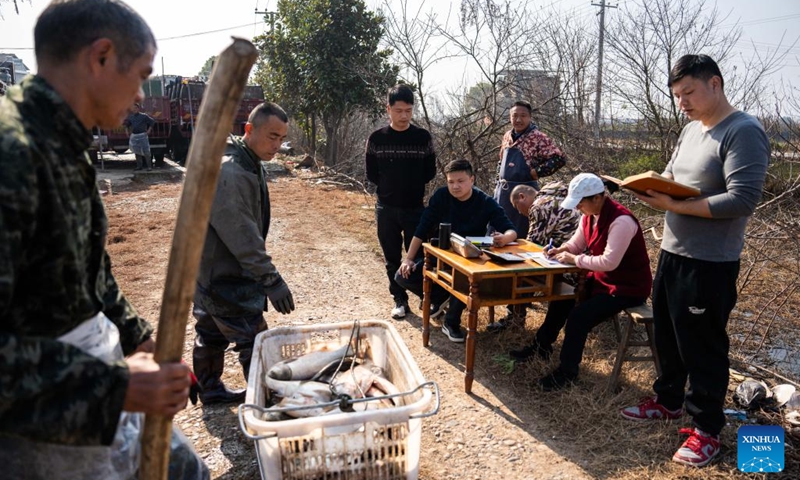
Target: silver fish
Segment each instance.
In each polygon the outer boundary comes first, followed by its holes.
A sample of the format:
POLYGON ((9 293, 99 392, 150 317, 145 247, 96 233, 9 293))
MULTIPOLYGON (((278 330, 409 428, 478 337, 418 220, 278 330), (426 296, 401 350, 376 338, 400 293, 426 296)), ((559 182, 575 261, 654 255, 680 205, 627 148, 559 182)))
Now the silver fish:
MULTIPOLYGON (((275 406, 279 408, 287 408, 316 405, 323 403, 330 402, 332 398, 328 390, 328 398, 324 399, 316 396, 305 396, 301 392, 297 392, 291 396, 284 398, 275 406)), ((283 412, 287 415, 294 418, 302 418, 313 417, 322 415, 336 407, 333 405, 323 407, 291 410, 283 412)))
MULTIPOLYGON (((311 381, 287 381, 277 380, 267 375, 265 375, 265 385, 278 396, 283 398, 290 397, 297 393, 310 397, 316 397, 321 399, 325 398, 330 399, 331 393, 329 385, 324 383, 311 381)), ((321 402, 330 400, 320 400, 321 402)))
POLYGON ((335 350, 327 350, 315 351, 302 356, 277 363, 270 368, 267 373, 267 377, 279 380, 306 380, 310 379, 326 366, 333 362, 349 356, 353 356, 353 351, 349 343, 335 350))
POLYGON ((350 370, 338 373, 331 381, 332 389, 335 395, 348 395, 352 398, 363 398, 372 385, 376 375, 369 368, 359 365, 350 370))
POLYGON ((276 407, 273 406, 265 411, 260 412, 260 419, 264 421, 282 421, 287 420, 292 418, 284 412, 276 411, 272 410, 276 407))
MULTIPOLYGON (((379 401, 367 402, 369 404, 379 404, 379 408, 390 408, 395 406, 396 398, 381 398, 379 401)), ((366 392, 366 397, 382 397, 387 394, 387 393, 377 387, 376 383, 373 383, 372 387, 366 392)))

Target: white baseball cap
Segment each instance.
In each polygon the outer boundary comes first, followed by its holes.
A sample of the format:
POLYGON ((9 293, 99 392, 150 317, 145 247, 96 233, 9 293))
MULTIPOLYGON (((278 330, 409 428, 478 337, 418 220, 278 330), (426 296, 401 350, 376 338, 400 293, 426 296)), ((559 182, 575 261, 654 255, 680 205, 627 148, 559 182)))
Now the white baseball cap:
POLYGON ((601 179, 596 175, 589 173, 580 173, 570 181, 567 195, 561 204, 561 208, 566 209, 574 209, 583 198, 605 192, 605 187, 601 179))

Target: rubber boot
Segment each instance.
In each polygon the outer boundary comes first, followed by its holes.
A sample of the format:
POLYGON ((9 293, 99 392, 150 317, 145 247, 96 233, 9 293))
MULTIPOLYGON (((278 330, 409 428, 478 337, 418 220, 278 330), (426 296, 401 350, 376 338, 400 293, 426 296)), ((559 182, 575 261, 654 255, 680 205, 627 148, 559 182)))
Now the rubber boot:
POLYGON ((244 402, 246 391, 245 389, 237 390, 231 390, 226 387, 221 379, 224 366, 224 351, 213 350, 204 346, 198 336, 196 340, 193 356, 194 371, 201 389, 199 396, 202 403, 207 404, 238 403, 244 402))
POLYGON ((249 373, 251 364, 251 360, 253 348, 242 349, 239 353, 239 361, 242 367, 244 376, 246 382, 249 382, 249 373))

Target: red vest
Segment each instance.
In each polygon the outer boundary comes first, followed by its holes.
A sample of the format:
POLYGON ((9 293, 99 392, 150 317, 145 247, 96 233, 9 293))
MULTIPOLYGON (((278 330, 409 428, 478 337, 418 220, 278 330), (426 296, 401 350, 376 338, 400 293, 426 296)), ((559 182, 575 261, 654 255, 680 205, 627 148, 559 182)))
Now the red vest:
POLYGON ((595 227, 591 226, 592 216, 583 216, 581 226, 591 255, 596 256, 602 255, 607 244, 609 227, 617 217, 625 215, 630 216, 636 223, 639 228, 630 243, 619 265, 615 270, 607 272, 589 272, 588 277, 594 279, 590 295, 608 293, 615 296, 648 297, 652 289, 652 278, 649 259, 642 230, 637 220, 629 210, 609 197, 606 197, 595 227))

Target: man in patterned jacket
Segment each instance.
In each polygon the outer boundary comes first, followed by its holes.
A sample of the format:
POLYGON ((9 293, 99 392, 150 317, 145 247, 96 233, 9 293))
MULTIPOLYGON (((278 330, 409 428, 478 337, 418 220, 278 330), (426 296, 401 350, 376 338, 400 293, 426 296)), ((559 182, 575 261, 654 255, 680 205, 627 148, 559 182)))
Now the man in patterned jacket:
MULTIPOLYGON (((190 369, 179 363, 157 364, 154 359, 153 328, 131 307, 114 280, 105 246, 108 224, 87 151, 92 139, 91 127, 118 128, 134 102, 142 100, 141 83, 150 75, 156 47, 152 32, 139 15, 118 0, 55 0, 41 13, 33 33, 39 74, 27 77, 0 99, 0 333, 0 460, 4 478, 102 479, 133 478, 138 464, 131 454, 139 438, 128 434, 130 411, 172 416, 186 406, 190 385, 190 369)), ((170 478, 208 478, 208 470, 187 444, 173 451, 170 462, 170 478)))
POLYGON ((510 120, 512 127, 503 137, 500 149, 500 159, 498 163, 497 182, 493 198, 504 208, 506 214, 515 225, 519 238, 527 237, 528 217, 521 214, 515 209, 510 200, 511 191, 518 185, 524 184, 539 189, 539 178, 552 175, 566 164, 566 160, 560 148, 531 121, 532 106, 527 102, 516 101, 510 110, 510 120))
MULTIPOLYGON (((564 209, 560 206, 568 192, 568 187, 561 182, 553 182, 545 185, 540 191, 528 185, 518 185, 512 190, 510 198, 511 202, 519 213, 526 216, 529 220, 527 240, 546 247, 552 240, 554 246, 558 246, 569 240, 578 227, 580 219, 580 211, 569 209, 564 209)), ((506 317, 488 325, 487 330, 491 332, 498 332, 506 328, 510 323, 511 318, 506 317)), ((527 305, 518 305, 515 310, 519 318, 525 318, 527 305)))
MULTIPOLYGON (((494 198, 503 208, 508 217, 514 225, 519 238, 527 238, 529 220, 525 214, 520 214, 511 202, 511 192, 517 185, 526 185, 539 189, 539 179, 553 174, 565 165, 566 160, 560 148, 531 121, 532 107, 528 102, 516 101, 509 112, 509 117, 512 127, 503 137, 500 149, 500 158, 497 171, 497 182, 494 194, 494 198)), ((513 321, 525 312, 508 306, 506 315, 500 322, 513 321)))

